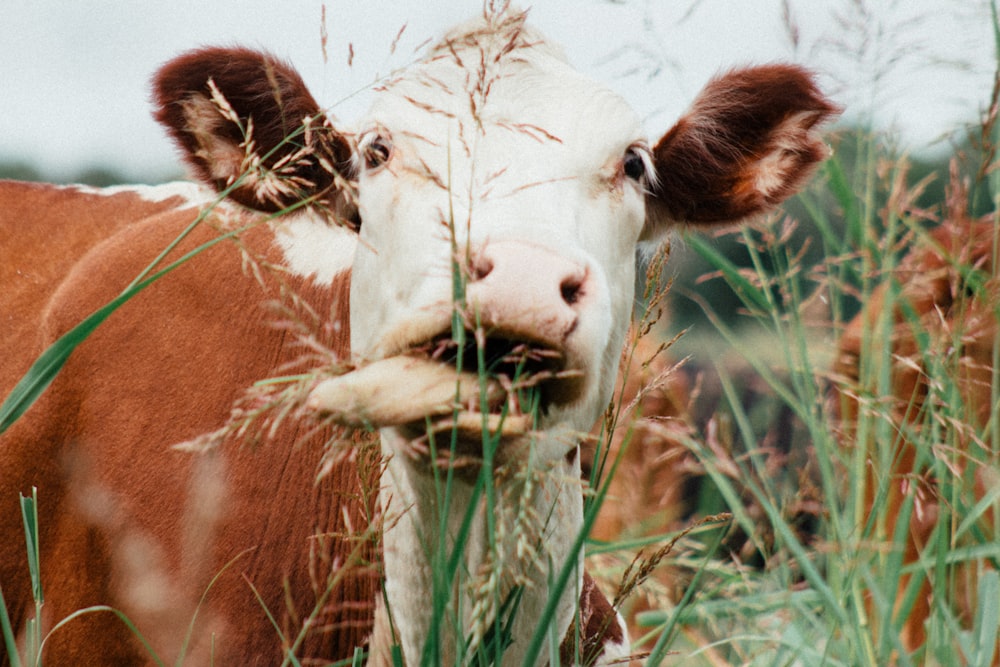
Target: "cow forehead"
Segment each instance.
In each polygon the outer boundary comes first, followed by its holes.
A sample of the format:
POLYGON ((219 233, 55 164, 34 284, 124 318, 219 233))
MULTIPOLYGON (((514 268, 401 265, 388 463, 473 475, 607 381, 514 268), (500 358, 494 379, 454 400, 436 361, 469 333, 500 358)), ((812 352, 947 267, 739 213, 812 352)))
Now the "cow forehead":
POLYGON ((424 61, 400 74, 379 90, 367 119, 361 123, 361 131, 387 131, 395 144, 406 147, 425 164, 439 169, 446 161, 451 167, 451 179, 475 172, 497 178, 569 177, 599 171, 610 158, 618 158, 630 144, 642 139, 641 122, 623 98, 571 68, 559 51, 536 32, 518 25, 494 31, 457 32, 446 38, 424 61))

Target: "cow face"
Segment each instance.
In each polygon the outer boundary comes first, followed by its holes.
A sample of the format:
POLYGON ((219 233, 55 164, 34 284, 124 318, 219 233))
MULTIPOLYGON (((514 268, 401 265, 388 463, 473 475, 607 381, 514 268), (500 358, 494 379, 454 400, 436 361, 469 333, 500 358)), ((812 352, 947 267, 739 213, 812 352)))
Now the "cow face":
POLYGON ((803 71, 777 65, 732 73, 711 83, 686 116, 652 148, 644 141, 637 117, 620 98, 570 69, 557 50, 523 24, 523 14, 505 13, 453 31, 421 62, 378 88, 370 113, 351 134, 334 130, 293 70, 266 55, 217 49, 193 53, 168 66, 158 77, 159 115, 182 145, 201 176, 246 205, 265 211, 306 202, 349 224, 336 226, 306 215, 291 216, 275 233, 292 270, 329 281, 352 259, 350 324, 352 357, 374 369, 357 375, 319 404, 326 409, 349 403, 358 421, 383 426, 393 442, 405 443, 425 436, 426 415, 446 413, 445 427, 459 425, 463 440, 475 447, 485 427, 518 439, 528 433, 550 432, 542 457, 561 457, 576 440, 568 435, 587 431, 606 404, 632 305, 637 245, 655 242, 672 222, 727 223, 766 211, 796 189, 826 153, 813 128, 834 111, 803 71), (456 366, 470 387, 483 363, 501 386, 486 398, 461 395, 469 410, 455 412, 452 402, 437 399, 442 382, 454 393, 456 366), (375 396, 392 386, 395 402, 415 406, 404 413, 357 402, 358 395, 375 396), (533 421, 509 394, 511 385, 532 385, 539 421, 533 421), (415 387, 411 397, 399 385, 415 387))
MULTIPOLYGON (((477 331, 491 361, 529 347, 526 369, 547 375, 541 384, 541 429, 585 432, 606 404, 632 302, 636 245, 645 220, 644 197, 650 181, 652 160, 635 115, 622 99, 582 77, 517 21, 490 31, 455 33, 429 54, 428 60, 382 87, 358 137, 360 240, 353 265, 351 326, 353 353, 369 360, 427 349, 447 359, 462 353, 448 348, 455 311, 467 330, 470 351, 477 331)), ((466 370, 476 371, 474 354, 466 354, 466 370)))

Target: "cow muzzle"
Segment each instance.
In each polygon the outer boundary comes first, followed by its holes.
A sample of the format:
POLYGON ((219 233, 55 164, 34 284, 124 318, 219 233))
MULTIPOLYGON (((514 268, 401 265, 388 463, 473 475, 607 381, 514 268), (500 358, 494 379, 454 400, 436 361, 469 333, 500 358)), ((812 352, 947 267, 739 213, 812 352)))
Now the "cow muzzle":
POLYGON ((352 372, 320 382, 311 395, 307 407, 349 427, 393 428, 419 450, 426 450, 430 440, 437 438, 440 447, 455 443, 463 456, 476 457, 489 437, 505 442, 528 437, 546 427, 546 418, 557 408, 577 402, 586 388, 586 357, 573 337, 586 310, 590 288, 587 269, 537 245, 518 242, 497 242, 471 255, 464 268, 464 294, 450 314, 443 313, 436 335, 404 345, 402 351, 364 365, 352 372))

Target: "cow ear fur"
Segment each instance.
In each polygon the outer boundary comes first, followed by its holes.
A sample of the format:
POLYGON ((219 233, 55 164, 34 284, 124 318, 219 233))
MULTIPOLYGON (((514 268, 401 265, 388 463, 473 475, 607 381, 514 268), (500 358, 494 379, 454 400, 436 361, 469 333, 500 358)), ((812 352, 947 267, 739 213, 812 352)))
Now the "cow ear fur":
POLYGON ((738 222, 769 211, 801 188, 830 151, 817 132, 818 126, 838 113, 840 109, 824 97, 807 71, 793 65, 770 65, 732 71, 709 82, 684 116, 659 141, 653 149, 657 185, 647 197, 648 217, 642 240, 653 241, 674 224, 707 225, 738 222))
POLYGON ((166 127, 199 178, 221 191, 241 180, 228 196, 249 208, 274 213, 304 201, 335 211, 342 210, 348 187, 344 174, 348 174, 352 150, 349 141, 330 124, 297 72, 289 65, 265 53, 242 48, 206 48, 187 53, 169 62, 157 72, 153 82, 156 119, 166 127))

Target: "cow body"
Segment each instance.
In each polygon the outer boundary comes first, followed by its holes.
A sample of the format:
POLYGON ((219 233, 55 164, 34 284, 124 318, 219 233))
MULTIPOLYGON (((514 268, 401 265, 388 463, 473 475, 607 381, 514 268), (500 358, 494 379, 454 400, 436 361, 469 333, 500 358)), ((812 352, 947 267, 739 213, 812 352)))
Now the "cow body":
MULTIPOLYGON (((237 560, 212 588, 199 614, 189 653, 196 664, 206 659, 210 633, 229 634, 228 623, 261 614, 261 606, 242 577, 249 577, 272 612, 287 617, 289 638, 300 632, 291 618, 309 618, 333 563, 347 563, 355 545, 345 539, 321 544, 314 535, 344 535, 348 515, 361 526, 373 507, 359 498, 359 477, 354 465, 337 469, 315 484, 322 441, 298 448, 227 446, 208 456, 194 456, 169 447, 224 425, 241 391, 301 355, 265 307, 283 288, 295 290, 320 312, 348 294, 344 277, 339 288, 317 290, 300 280, 280 286, 272 273, 244 271, 245 254, 260 252, 259 261, 276 260, 274 235, 264 226, 241 236, 241 249, 231 242, 205 252, 200 258, 116 313, 71 357, 61 377, 31 414, 4 436, 14 442, 23 437, 31 446, 6 448, 5 473, 22 476, 16 488, 26 494, 33 484, 40 487, 42 545, 49 600, 46 610, 56 619, 93 604, 116 604, 147 631, 159 656, 174 660, 202 593, 231 559, 237 560), (294 614, 285 614, 285 580, 291 593, 294 614), (87 575, 81 576, 80 554, 86 554, 87 575), (136 410, 138 399, 156 409, 136 410)), ((112 297, 195 218, 198 204, 173 196, 157 204, 131 194, 93 195, 61 189, 51 193, 72 197, 78 208, 103 207, 105 228, 88 221, 91 233, 115 232, 96 241, 68 271, 48 302, 41 299, 44 342, 51 342, 112 297)), ((344 626, 334 634, 313 633, 302 655, 338 655, 362 644, 369 630, 377 577, 363 566, 336 590, 325 608, 344 626)), ((94 615, 55 633, 49 651, 56 663, 115 657, 119 665, 141 660, 124 627, 94 615), (115 653, 88 653, 93 628, 116 633, 115 653)), ((4 544, 3 589, 15 614, 26 612, 29 593, 23 543, 12 538, 4 544)), ((259 655, 267 665, 277 651, 274 633, 246 634, 237 654, 259 655)), ((48 257, 62 258, 50 245, 38 244, 47 257, 24 257, 23 267, 44 266, 48 257)), ((64 217, 32 221, 57 240, 64 217)), ((207 225, 188 238, 184 250, 219 234, 207 225)), ((4 512, 4 534, 18 535, 17 512, 4 512)), ((325 343, 343 348, 346 328, 325 343)), ((5 184, 2 195, 17 196, 24 186, 5 184)), ((24 346, 21 367, 41 350, 24 346)), ((371 562, 373 556, 362 545, 354 560, 371 562)), ((220 645, 219 659, 232 654, 233 647, 220 645)), ((295 432, 283 434, 283 442, 298 442, 295 432)), ((235 225, 243 214, 231 210, 235 225)), ((3 217, 6 226, 19 219, 3 217)))
MULTIPOLYGON (((158 114, 206 188, 93 191, 6 183, 0 186, 0 233, 13 291, 0 378, 10 387, 42 348, 117 294, 196 219, 170 259, 205 242, 214 244, 122 306, 77 350, 45 396, 0 439, 4 535, 21 533, 13 496, 39 487, 46 626, 87 605, 109 604, 129 615, 161 660, 269 665, 292 653, 304 661, 349 658, 366 643, 373 663, 385 662, 396 643, 409 664, 455 661, 458 640, 486 641, 501 602, 522 591, 503 664, 522 664, 546 607, 567 663, 615 659, 627 650, 619 619, 582 570, 577 542, 583 525, 578 443, 607 403, 631 309, 637 243, 654 242, 678 221, 712 224, 759 214, 795 190, 825 153, 813 128, 835 111, 800 69, 782 66, 741 71, 714 83, 677 127, 651 149, 624 102, 574 73, 518 12, 499 12, 453 32, 418 66, 386 84, 355 134, 334 128, 289 65, 246 49, 206 49, 181 56, 161 70, 154 83, 158 114), (375 406, 381 389, 422 385, 445 367, 462 383, 461 361, 488 350, 500 368, 492 388, 444 411, 430 402, 415 414, 375 406), (332 365, 359 369, 323 384, 333 390, 268 406, 265 392, 243 395, 255 382, 332 365), (472 508, 460 564, 471 580, 439 582, 429 563, 454 549, 472 508), (523 415, 511 357, 522 349, 541 409, 523 415), (300 417, 302 405, 343 425, 379 427, 378 436, 300 417), (572 576, 561 594, 549 593, 550 581, 564 569, 572 576), (456 444, 451 455, 434 456, 433 437, 456 444), (448 476, 451 505, 444 502, 437 479, 448 476), (323 396, 362 401, 349 410, 323 396), (657 181, 670 184, 669 196, 652 194, 657 181)), ((150 655, 116 617, 96 611, 57 629, 45 646, 52 664, 144 663, 150 655)), ((0 544, 0 583, 20 632, 32 606, 21 541, 0 544)), ((415 389, 398 403, 424 405, 432 393, 415 389)))

